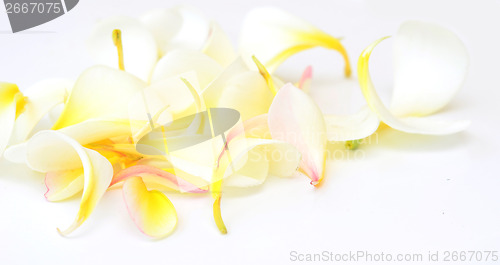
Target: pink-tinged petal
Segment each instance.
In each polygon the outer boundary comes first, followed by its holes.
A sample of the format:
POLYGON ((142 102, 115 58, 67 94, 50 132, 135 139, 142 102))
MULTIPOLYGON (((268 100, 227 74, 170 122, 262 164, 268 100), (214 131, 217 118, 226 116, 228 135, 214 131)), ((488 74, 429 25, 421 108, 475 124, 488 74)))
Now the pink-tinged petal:
POLYGON ((169 235, 175 228, 177 224, 177 214, 173 205, 167 197, 162 193, 156 190, 148 191, 143 181, 140 177, 133 177, 126 180, 123 187, 123 195, 129 214, 140 231, 149 236, 157 238, 169 235))
POLYGON ((298 88, 302 89, 304 91, 309 91, 313 74, 312 66, 307 66, 302 75, 300 80, 298 84, 298 88))
POLYGON ((218 158, 218 165, 220 162, 220 160, 224 154, 230 142, 239 137, 242 136, 249 138, 270 139, 271 135, 269 131, 268 122, 268 114, 263 114, 256 116, 245 121, 244 121, 242 126, 237 126, 230 130, 226 138, 226 143, 221 152, 218 158))
POLYGON ((28 142, 26 149, 26 160, 29 167, 34 170, 40 172, 66 171, 69 170, 82 169, 84 177, 83 192, 79 210, 76 218, 73 224, 64 231, 58 230, 62 235, 68 235, 80 226, 90 215, 108 188, 113 176, 113 168, 109 161, 103 156, 97 152, 83 147, 75 140, 57 131, 41 131, 33 136, 28 142))
POLYGON ((183 192, 196 193, 204 193, 208 191, 206 187, 198 187, 198 185, 189 182, 167 171, 157 168, 153 166, 143 165, 135 165, 121 171, 114 176, 110 186, 112 186, 118 183, 126 180, 132 177, 141 177, 147 182, 153 182, 171 189, 176 190, 183 192))
POLYGON ((325 154, 327 141, 326 134, 326 125, 321 111, 312 99, 304 92, 290 84, 287 84, 279 90, 269 110, 269 128, 273 139, 284 141, 293 145, 299 150, 302 155, 300 166, 302 170, 306 173, 311 180, 311 184, 316 185, 320 183, 324 176, 325 154))
POLYGON ((45 184, 47 188, 47 192, 45 194, 46 199, 50 201, 58 201, 66 199, 82 191, 84 186, 84 174, 83 169, 75 169, 73 170, 62 171, 54 172, 48 172, 45 177, 45 184))

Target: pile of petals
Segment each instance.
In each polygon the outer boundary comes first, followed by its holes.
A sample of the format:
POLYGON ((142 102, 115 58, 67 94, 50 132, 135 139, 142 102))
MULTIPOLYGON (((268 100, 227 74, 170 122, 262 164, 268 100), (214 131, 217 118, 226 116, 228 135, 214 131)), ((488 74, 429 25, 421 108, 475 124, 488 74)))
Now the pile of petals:
POLYGON ((312 185, 319 186, 325 176, 326 150, 328 141, 345 141, 355 148, 357 141, 373 135, 382 123, 393 129, 413 134, 444 135, 463 131, 470 121, 444 121, 431 117, 448 104, 463 84, 468 67, 468 53, 455 34, 440 26, 424 22, 410 21, 402 24, 393 39, 394 81, 391 105, 386 107, 379 97, 369 74, 369 59, 376 46, 386 38, 382 38, 368 45, 357 61, 357 77, 367 105, 352 115, 323 114, 308 92, 311 88, 312 69, 308 66, 295 85, 280 79, 273 73, 287 58, 307 49, 318 47, 340 54, 338 64, 343 65, 346 78, 352 74, 346 49, 338 39, 293 15, 275 8, 257 8, 248 13, 242 27, 238 52, 218 23, 207 19, 192 7, 181 6, 168 9, 154 10, 138 18, 114 17, 97 22, 87 41, 87 47, 96 65, 84 70, 76 80, 51 79, 39 82, 22 92, 15 84, 0 82, 0 157, 15 163, 23 163, 36 172, 44 172, 47 189, 45 196, 48 201, 60 201, 81 194, 79 209, 73 224, 58 231, 63 235, 70 234, 88 219, 104 194, 109 190, 121 189, 128 212, 140 231, 151 237, 166 237, 176 228, 177 212, 164 192, 195 193, 213 196, 213 211, 215 223, 222 234, 227 232, 221 213, 221 200, 225 187, 248 187, 262 184, 268 176, 286 177, 297 173, 309 178, 312 185), (36 130, 42 118, 50 122, 50 130, 36 130))

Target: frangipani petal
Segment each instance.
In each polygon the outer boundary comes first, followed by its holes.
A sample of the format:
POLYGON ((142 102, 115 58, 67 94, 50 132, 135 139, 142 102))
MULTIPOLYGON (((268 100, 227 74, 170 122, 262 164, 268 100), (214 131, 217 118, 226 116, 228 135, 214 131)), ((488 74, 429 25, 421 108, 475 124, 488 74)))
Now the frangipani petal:
MULTIPOLYGON (((204 90, 202 94, 208 107, 215 107, 232 108, 239 111, 243 121, 255 116, 266 113, 268 110, 274 96, 267 82, 258 71, 251 71, 240 57, 231 64, 204 90)), ((272 76, 272 80, 276 87, 281 87, 284 82, 272 76)))
POLYGON ((70 137, 75 140, 82 145, 86 145, 92 143, 97 142, 111 138, 123 136, 126 137, 132 137, 132 128, 138 130, 146 124, 139 122, 135 123, 131 121, 127 120, 109 120, 91 119, 80 123, 63 128, 58 131, 70 137))
POLYGON ((47 192, 45 194, 46 199, 50 201, 58 201, 66 199, 82 191, 84 186, 84 176, 83 167, 78 169, 61 171, 57 171, 48 172, 45 177, 45 184, 47 188, 47 192))
POLYGON ((298 84, 297 87, 301 89, 306 92, 308 92, 310 89, 313 73, 313 71, 312 66, 308 66, 304 71, 298 84))
POLYGON ((211 22, 210 27, 210 34, 206 44, 202 50, 204 54, 209 56, 218 62, 221 66, 227 66, 235 60, 236 56, 233 45, 230 39, 217 22, 211 22))
POLYGON ((129 214, 141 232, 149 236, 157 238, 169 235, 175 228, 177 224, 177 214, 173 205, 167 197, 162 193, 156 190, 148 191, 143 181, 140 177, 133 177, 126 180, 123 186, 123 195, 129 214))
POLYGON ((168 53, 158 61, 152 76, 152 82, 157 82, 163 79, 177 76, 186 72, 192 71, 196 73, 199 84, 201 88, 204 88, 220 74, 223 70, 222 66, 215 60, 199 51, 181 49, 177 49, 168 53))
POLYGON ((268 7, 264 8, 258 8, 249 12, 243 24, 242 32, 240 40, 241 52, 246 56, 254 55, 272 72, 284 61, 289 57, 301 51, 316 47, 321 47, 336 50, 341 53, 345 61, 345 75, 349 76, 351 72, 350 66, 346 51, 339 40, 318 29, 309 23, 282 10, 275 8, 268 7))
POLYGON ((15 84, 0 82, 0 127, 1 125, 0 134, 0 159, 3 155, 3 153, 7 147, 11 138, 13 132, 16 116, 18 106, 21 106, 24 101, 24 97, 15 84))
POLYGON ((280 140, 292 144, 299 150, 302 155, 300 166, 301 168, 311 180, 311 184, 316 185, 320 183, 324 176, 325 156, 327 140, 326 135, 326 125, 321 111, 311 98, 304 92, 290 84, 287 84, 279 90, 269 110, 269 128, 273 139, 280 140))
POLYGON ((158 57, 156 42, 153 36, 146 26, 137 20, 129 17, 113 17, 101 21, 97 23, 87 41, 87 46, 90 54, 96 62, 114 68, 118 68, 119 59, 117 49, 113 41, 112 34, 115 29, 121 30, 121 39, 123 47, 124 66, 126 71, 134 75, 147 82, 150 76, 158 57))
POLYGON ((155 39, 159 57, 161 57, 167 53, 171 40, 178 34, 182 26, 183 20, 182 16, 176 8, 171 8, 167 9, 155 9, 148 12, 142 15, 139 19, 150 31, 155 39))
POLYGON ((244 120, 263 114, 267 113, 274 97, 265 80, 258 72, 248 71, 235 76, 227 81, 224 91, 221 95, 218 102, 218 107, 222 107, 235 109, 239 111, 243 121, 244 120))
POLYGON ((438 25, 415 21, 410 21, 402 24, 394 39, 394 87, 391 106, 391 112, 397 116, 424 116, 437 112, 450 102, 462 86, 468 70, 469 58, 466 48, 460 39, 452 32, 438 25))
POLYGON ((336 115, 326 114, 324 116, 325 122, 327 129, 327 139, 330 141, 346 141, 362 139, 371 135, 378 129, 380 122, 376 114, 367 107, 363 107, 357 114, 341 116, 336 115))
POLYGON ((128 119, 128 104, 130 100, 137 92, 146 87, 146 83, 126 72, 103 66, 94 66, 84 71, 76 82, 62 113, 53 128, 55 130, 79 123, 91 119, 128 119))
POLYGON ((72 80, 64 79, 51 79, 49 80, 45 80, 37 83, 28 89, 25 94, 27 98, 24 110, 16 119, 13 136, 12 143, 17 143, 25 141, 32 132, 34 128, 45 115, 56 106, 65 102, 72 88, 74 83, 72 80))
POLYGON ((88 218, 103 195, 111 182, 113 174, 113 169, 108 160, 97 152, 83 147, 73 139, 59 132, 53 131, 41 131, 33 136, 27 143, 27 162, 29 167, 36 171, 43 172, 59 172, 67 170, 74 170, 83 169, 84 181, 83 192, 79 210, 76 218, 73 224, 64 231, 58 230, 62 235, 67 235, 76 229, 88 218))
POLYGON ((452 134, 463 130, 471 123, 468 121, 460 121, 450 122, 438 121, 427 118, 412 117, 402 118, 397 117, 390 112, 385 106, 377 94, 370 77, 368 64, 371 53, 377 44, 386 38, 383 38, 378 40, 366 48, 361 55, 358 61, 358 78, 361 89, 370 109, 376 113, 381 121, 382 121, 392 128, 405 132, 419 134, 441 135, 452 134))
POLYGON ((292 175, 299 167, 301 156, 297 149, 292 145, 288 143, 274 140, 254 139, 245 139, 244 141, 238 140, 234 141, 229 144, 230 154, 233 158, 232 162, 225 174, 225 178, 223 182, 224 186, 239 187, 246 187, 259 185, 263 183, 268 176, 288 177, 292 175))
POLYGON ((145 165, 135 165, 121 171, 113 177, 113 179, 110 185, 111 186, 126 180, 132 177, 141 177, 145 183, 149 183, 149 182, 160 185, 168 189, 191 193, 204 193, 208 191, 206 184, 203 186, 199 186, 196 184, 191 183, 177 176, 170 172, 157 168, 153 166, 145 165))

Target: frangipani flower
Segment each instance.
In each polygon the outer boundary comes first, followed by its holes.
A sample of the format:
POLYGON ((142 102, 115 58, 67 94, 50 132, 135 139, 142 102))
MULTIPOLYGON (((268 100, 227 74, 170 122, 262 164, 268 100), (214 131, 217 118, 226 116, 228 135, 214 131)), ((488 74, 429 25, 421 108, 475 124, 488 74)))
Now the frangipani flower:
POLYGON ((409 133, 439 135, 456 133, 463 130, 469 125, 470 121, 460 121, 448 122, 422 117, 436 112, 443 108, 453 97, 461 87, 467 72, 469 59, 466 49, 458 37, 448 30, 440 26, 422 22, 413 21, 402 24, 395 38, 394 46, 395 74, 394 93, 392 99, 392 106, 390 110, 386 108, 378 96, 370 77, 368 67, 369 58, 373 50, 385 37, 375 42, 365 49, 358 60, 358 76, 361 88, 370 109, 377 114, 380 120, 392 128, 409 133))
MULTIPOLYGON (((147 123, 140 121, 129 121, 128 104, 135 95, 145 87, 146 83, 128 73, 103 66, 96 66, 88 69, 77 79, 61 114, 53 127, 58 131, 43 131, 35 135, 26 143, 11 148, 10 156, 14 161, 27 163, 33 170, 46 173, 47 199, 53 201, 66 199, 83 190, 79 213, 74 223, 60 234, 67 235, 80 226, 88 217, 108 187, 121 182, 127 182, 128 178, 135 176, 146 177, 147 181, 170 190, 175 189, 190 192, 207 192, 160 169, 144 166, 133 166, 145 156, 134 151, 116 148, 117 145, 131 145, 132 128, 143 128, 147 123)), ((168 208, 170 204, 162 204, 166 199, 136 200, 134 194, 143 192, 143 187, 135 181, 128 185, 124 194, 133 198, 125 198, 129 209, 137 209, 130 213, 142 231, 156 237, 164 236, 167 228, 172 229, 176 226, 158 227, 158 214, 147 214, 150 204, 164 205, 168 208), (138 223, 138 215, 143 216, 154 218, 150 220, 142 218, 138 223)), ((173 210, 165 208, 164 214, 171 214, 173 210)))
POLYGON ((346 51, 339 40, 318 29, 309 23, 282 10, 275 8, 267 7, 265 8, 257 8, 249 12, 244 21, 240 39, 240 50, 244 57, 249 59, 251 55, 255 55, 268 68, 271 73, 284 61, 289 57, 304 50, 316 47, 321 47, 338 51, 343 56, 345 63, 345 75, 350 77, 351 69, 346 51))
POLYGON ((64 79, 52 79, 39 82, 31 87, 23 94, 15 84, 6 83, 0 82, 0 124, 2 128, 0 131, 0 159, 8 145, 16 144, 25 141, 32 132, 34 128, 46 114, 56 106, 65 102, 67 96, 73 85, 72 81, 64 79))

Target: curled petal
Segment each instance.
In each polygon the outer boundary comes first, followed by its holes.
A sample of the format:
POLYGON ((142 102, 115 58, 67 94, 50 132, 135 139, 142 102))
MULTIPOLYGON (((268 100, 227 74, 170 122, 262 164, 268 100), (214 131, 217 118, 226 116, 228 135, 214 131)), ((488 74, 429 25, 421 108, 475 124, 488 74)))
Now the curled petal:
POLYGON ((284 61, 289 57, 304 50, 316 47, 321 47, 338 51, 343 56, 345 63, 345 75, 349 76, 351 72, 350 66, 347 54, 339 40, 318 29, 309 23, 282 10, 275 8, 267 7, 252 10, 247 16, 244 22, 240 40, 241 50, 244 55, 250 55, 254 54, 272 72, 284 61))
POLYGON ((298 149, 302 155, 300 166, 311 180, 311 184, 316 185, 320 183, 323 178, 324 174, 326 144, 327 144, 325 120, 321 111, 311 98, 304 92, 290 84, 287 84, 279 90, 269 110, 269 129, 273 139, 279 140, 290 143, 298 149))
POLYGON ((47 192, 45 194, 46 199, 50 201, 58 201, 66 199, 82 191, 84 186, 84 173, 82 168, 77 169, 53 172, 48 172, 45 177, 45 184, 47 188, 47 192))
POLYGON ((139 19, 151 32, 156 42, 156 45, 158 49, 158 53, 160 57, 167 53, 169 46, 169 44, 171 41, 180 30, 182 26, 183 20, 182 15, 174 8, 168 8, 164 9, 155 9, 148 12, 142 15, 139 19))
POLYGON ((379 126, 380 122, 376 114, 367 107, 363 107, 357 114, 341 116, 328 114, 324 116, 327 129, 327 139, 330 141, 346 141, 362 139, 372 135, 376 131, 379 126))
POLYGON ((113 42, 112 33, 115 29, 121 30, 121 39, 123 47, 123 55, 125 70, 147 82, 158 58, 157 48, 155 40, 150 31, 139 21, 135 19, 127 17, 110 17, 97 23, 87 41, 87 46, 91 55, 96 62, 114 68, 118 68, 119 64, 117 49, 113 42))
POLYGON ((76 82, 63 111, 53 127, 54 130, 59 129, 91 119, 128 119, 128 104, 130 100, 135 94, 146 86, 146 83, 135 77, 123 71, 117 70, 103 66, 94 66, 84 71, 76 82))
MULTIPOLYGON (((267 113, 274 95, 266 80, 259 72, 251 71, 241 58, 238 58, 230 65, 204 90, 202 94, 208 107, 219 107, 232 108, 239 111, 243 121, 261 114, 267 113)), ((272 78, 273 83, 276 87, 280 88, 283 84, 278 78, 272 78)))
POLYGON ((470 121, 461 121, 447 122, 425 117, 405 117, 401 118, 394 115, 386 108, 377 94, 370 77, 368 64, 371 53, 377 44, 387 38, 383 38, 378 40, 366 48, 361 55, 358 61, 358 78, 361 89, 370 109, 378 115, 379 119, 391 127, 398 130, 410 133, 420 134, 443 135, 455 133, 463 130, 470 125, 470 121))
POLYGON ((41 172, 59 172, 63 171, 83 169, 84 181, 82 198, 80 204, 80 208, 73 224, 64 231, 58 230, 62 235, 67 235, 76 229, 88 218, 103 195, 111 182, 113 174, 113 169, 108 160, 97 152, 83 147, 73 139, 59 132, 53 131, 41 131, 33 136, 27 144, 27 163, 33 170, 41 172))
POLYGON ((198 9, 188 6, 181 5, 173 8, 154 10, 147 13, 141 17, 141 21, 151 30, 157 42, 162 56, 171 50, 180 48, 200 51, 207 41, 209 36, 210 26, 209 22, 198 9))
POLYGON ((152 76, 152 82, 157 82, 163 79, 177 76, 183 73, 192 71, 196 73, 199 84, 201 88, 205 88, 212 81, 222 72, 223 68, 217 61, 199 51, 188 50, 184 49, 176 49, 167 54, 158 61, 152 76))
POLYGON ((173 205, 167 197, 162 193, 156 190, 148 191, 143 181, 140 177, 133 177, 126 180, 123 186, 123 195, 129 214, 141 232, 149 236, 157 238, 164 237, 170 234, 175 228, 177 224, 177 214, 173 205))
POLYGON ((28 89, 25 94, 27 98, 23 113, 19 114, 15 124, 12 143, 17 143, 25 141, 32 132, 34 128, 45 115, 56 106, 65 102, 72 88, 74 83, 72 80, 62 79, 51 79, 49 80, 45 80, 37 83, 28 89))
POLYGON ((391 106, 391 112, 397 116, 423 116, 437 112, 450 102, 462 86, 468 70, 469 58, 466 48, 460 39, 452 32, 438 25, 416 21, 410 21, 402 24, 397 33, 394 40, 394 87, 391 106))
POLYGON ((153 166, 143 165, 135 165, 121 171, 113 177, 113 179, 110 185, 111 186, 126 180, 132 177, 142 177, 143 181, 147 183, 151 182, 165 187, 171 189, 183 192, 196 193, 203 193, 208 191, 205 187, 200 187, 196 184, 187 181, 177 176, 170 172, 157 168, 153 166))
POLYGON ((202 48, 203 53, 209 56, 218 62, 221 66, 228 66, 236 57, 235 51, 230 39, 229 38, 217 22, 211 22, 210 27, 210 32, 208 40, 203 49, 202 48))

